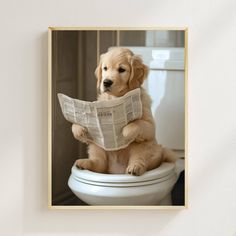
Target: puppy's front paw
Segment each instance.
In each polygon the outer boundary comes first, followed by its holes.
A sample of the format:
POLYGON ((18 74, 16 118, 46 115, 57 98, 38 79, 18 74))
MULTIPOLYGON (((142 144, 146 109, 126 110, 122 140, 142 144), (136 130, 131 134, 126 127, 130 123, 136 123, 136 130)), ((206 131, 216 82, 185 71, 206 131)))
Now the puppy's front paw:
POLYGON ((92 161, 88 159, 78 159, 76 162, 76 166, 80 169, 84 169, 91 170, 92 166, 92 161))
POLYGON ((134 123, 130 123, 124 127, 122 131, 122 135, 129 140, 136 139, 136 138, 139 134, 139 127, 134 123))
POLYGON ((73 124, 72 127, 72 132, 75 138, 80 141, 85 142, 87 138, 87 132, 86 128, 83 127, 77 124, 73 124))
POLYGON ((129 165, 128 166, 126 170, 126 173, 129 174, 137 176, 139 176, 145 173, 146 172, 146 168, 142 165, 138 163, 134 163, 129 165))

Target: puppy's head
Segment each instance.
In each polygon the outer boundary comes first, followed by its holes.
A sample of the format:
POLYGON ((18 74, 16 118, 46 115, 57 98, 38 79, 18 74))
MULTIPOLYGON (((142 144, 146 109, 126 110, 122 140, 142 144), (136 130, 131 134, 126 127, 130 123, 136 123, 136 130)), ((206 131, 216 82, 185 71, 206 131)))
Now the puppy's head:
POLYGON ((96 69, 95 74, 97 78, 97 89, 99 93, 107 93, 117 97, 122 96, 129 91, 141 86, 144 80, 147 76, 148 71, 148 67, 143 64, 141 57, 133 54, 129 49, 123 48, 112 48, 106 53, 101 55, 99 64, 96 69))

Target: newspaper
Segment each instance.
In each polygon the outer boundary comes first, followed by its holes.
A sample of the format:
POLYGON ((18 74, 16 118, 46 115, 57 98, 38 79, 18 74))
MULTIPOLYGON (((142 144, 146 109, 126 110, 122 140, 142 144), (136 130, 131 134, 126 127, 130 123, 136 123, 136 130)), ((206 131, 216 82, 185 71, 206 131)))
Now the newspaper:
POLYGON ((142 117, 142 105, 140 95, 140 90, 139 88, 126 93, 124 96, 105 101, 99 101, 89 102, 71 98, 63 94, 58 93, 58 96, 63 115, 64 115, 65 119, 73 123, 78 124, 86 128, 88 132, 88 141, 94 142, 99 146, 108 151, 118 150, 126 147, 134 140, 126 139, 122 134, 122 128, 132 121, 138 119, 142 117))

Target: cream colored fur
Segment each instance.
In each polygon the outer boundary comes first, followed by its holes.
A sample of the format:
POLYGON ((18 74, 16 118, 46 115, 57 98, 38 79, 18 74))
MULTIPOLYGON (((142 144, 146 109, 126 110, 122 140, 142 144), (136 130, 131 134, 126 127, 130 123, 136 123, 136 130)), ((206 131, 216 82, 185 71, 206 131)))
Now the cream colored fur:
POLYGON ((155 126, 151 111, 151 100, 149 96, 141 86, 148 73, 148 69, 146 65, 143 64, 142 59, 138 56, 133 54, 130 50, 123 48, 113 48, 106 53, 101 55, 100 62, 95 72, 97 78, 98 100, 107 100, 122 96, 129 91, 141 87, 141 98, 143 110, 143 115, 141 119, 133 121, 124 127, 122 133, 124 137, 130 137, 136 140, 128 146, 128 147, 118 151, 106 151, 97 145, 88 142, 86 129, 76 124, 72 124, 72 131, 75 138, 81 141, 89 144, 88 149, 89 158, 77 160, 76 165, 80 168, 102 173, 126 173, 134 175, 141 175, 147 171, 156 168, 164 161, 175 161, 175 157, 174 153, 158 144, 155 137, 155 126), (103 82, 106 78, 110 80, 114 83, 108 88, 104 87, 103 82))

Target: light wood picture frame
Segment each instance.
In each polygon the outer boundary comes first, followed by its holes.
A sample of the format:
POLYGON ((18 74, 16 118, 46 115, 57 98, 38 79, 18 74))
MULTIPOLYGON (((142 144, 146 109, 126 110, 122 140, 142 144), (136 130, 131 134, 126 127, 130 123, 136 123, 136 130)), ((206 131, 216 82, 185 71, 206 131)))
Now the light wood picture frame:
MULTIPOLYGON (((186 27, 49 27, 48 30, 48 205, 49 209, 68 209, 94 210, 105 209, 110 210, 114 209, 155 210, 160 209, 173 210, 188 209, 188 28, 186 27), (171 47, 182 47, 184 50, 184 86, 183 90, 184 102, 184 157, 183 162, 185 174, 183 178, 184 190, 184 204, 180 205, 147 205, 143 206, 137 205, 95 205, 97 206, 84 205, 69 189, 67 182, 70 174, 70 170, 75 160, 86 152, 86 146, 79 143, 73 138, 70 127, 71 125, 63 118, 62 113, 59 116, 59 104, 56 96, 58 92, 62 92, 70 96, 85 100, 96 100, 96 86, 92 87, 93 82, 87 85, 82 78, 86 76, 93 78, 95 68, 99 61, 100 54, 105 52, 108 46, 135 47, 142 45, 146 48, 147 38, 142 32, 164 32, 171 32, 171 36, 167 44, 171 47), (81 71, 77 68, 83 68, 81 71), (70 79, 75 77, 76 73, 76 79, 70 79), (92 56, 89 55, 92 51, 92 56)), ((165 37, 157 39, 152 34, 151 41, 156 43, 155 47, 162 46, 167 42, 165 37)), ((94 85, 96 81, 94 76, 94 85)))

